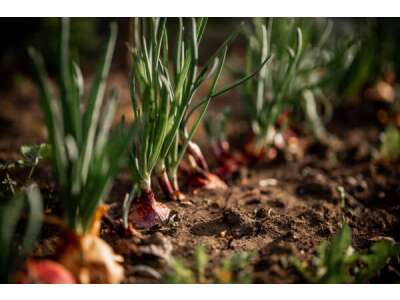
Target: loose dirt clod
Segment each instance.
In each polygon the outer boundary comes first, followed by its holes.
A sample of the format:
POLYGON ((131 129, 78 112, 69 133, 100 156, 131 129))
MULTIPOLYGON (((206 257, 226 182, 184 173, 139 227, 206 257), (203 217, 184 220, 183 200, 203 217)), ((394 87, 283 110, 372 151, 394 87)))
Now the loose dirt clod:
POLYGON ((255 221, 250 218, 243 213, 242 214, 239 210, 233 209, 226 209, 223 213, 223 219, 225 223, 229 226, 232 234, 235 238, 240 238, 244 236, 252 235, 255 231, 255 221))

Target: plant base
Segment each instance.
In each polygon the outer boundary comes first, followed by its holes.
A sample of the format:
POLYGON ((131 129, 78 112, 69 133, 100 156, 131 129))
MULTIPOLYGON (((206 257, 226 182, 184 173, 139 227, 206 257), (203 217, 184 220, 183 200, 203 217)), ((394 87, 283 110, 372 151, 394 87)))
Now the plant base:
POLYGON ((169 208, 165 205, 156 201, 153 191, 142 190, 140 198, 135 202, 133 206, 133 210, 129 216, 129 220, 135 228, 143 229, 147 229, 152 227, 160 223, 167 221, 170 212, 169 208))
POLYGON ((179 189, 174 188, 165 172, 161 175, 157 177, 159 185, 164 194, 167 198, 168 200, 181 202, 186 200, 186 198, 184 194, 179 191, 179 189))
POLYGON ((80 283, 109 283, 113 284, 121 282, 124 276, 124 270, 121 264, 123 261, 123 257, 119 255, 115 254, 114 250, 103 240, 99 237, 93 234, 77 235, 72 232, 67 232, 65 236, 64 243, 57 261, 70 271, 78 281, 80 283))
POLYGON ((216 175, 212 173, 205 171, 195 171, 194 173, 190 174, 189 183, 190 186, 195 189, 195 191, 200 188, 210 190, 219 189, 226 190, 227 186, 225 182, 216 175))

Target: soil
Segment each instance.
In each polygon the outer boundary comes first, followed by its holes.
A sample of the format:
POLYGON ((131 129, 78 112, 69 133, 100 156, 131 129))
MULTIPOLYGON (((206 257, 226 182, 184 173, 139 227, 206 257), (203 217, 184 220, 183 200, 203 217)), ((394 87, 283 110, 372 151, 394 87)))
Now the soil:
MULTIPOLYGON (((160 277, 167 269, 165 259, 171 255, 190 262, 195 245, 206 244, 211 263, 210 269, 219 264, 220 259, 241 251, 250 251, 254 253, 252 261, 254 283, 298 283, 304 281, 287 259, 293 255, 309 260, 319 242, 332 238, 343 215, 351 227, 353 235, 353 246, 357 249, 368 248, 373 241, 387 236, 399 242, 400 225, 399 212, 400 170, 398 165, 383 166, 374 162, 370 149, 376 149, 379 144, 379 129, 376 125, 374 111, 367 104, 360 104, 336 112, 329 129, 343 142, 338 149, 327 148, 305 137, 300 139, 308 146, 302 159, 295 161, 278 160, 270 163, 260 163, 248 169, 244 167, 235 178, 228 180, 229 189, 225 191, 199 191, 195 194, 186 191, 188 203, 165 202, 174 213, 168 224, 126 237, 116 224, 121 215, 121 204, 126 193, 130 191, 131 184, 128 172, 124 171, 118 176, 107 202, 111 207, 108 218, 103 220, 102 237, 113 246, 114 250, 125 257, 125 283, 141 283, 160 282, 160 277), (340 209, 338 187, 343 186, 346 192, 345 210, 340 209)), ((19 148, 22 144, 37 143, 45 140, 44 132, 40 119, 40 110, 29 89, 26 94, 14 93, 3 95, 4 107, 0 113, 0 157, 2 161, 12 162, 20 158, 19 148)), ((56 188, 49 164, 44 161, 35 172, 33 178, 39 184, 45 199, 46 213, 60 213, 60 207, 56 195, 56 188)), ((41 257, 51 257, 58 243, 57 228, 46 224, 35 255, 41 257)), ((399 279, 394 274, 400 270, 399 261, 393 261, 371 281, 388 283, 399 279)), ((22 181, 27 170, 10 173, 16 181, 22 181)), ((156 189, 158 200, 163 201, 163 195, 156 189)), ((239 139, 233 144, 241 144, 239 139)))

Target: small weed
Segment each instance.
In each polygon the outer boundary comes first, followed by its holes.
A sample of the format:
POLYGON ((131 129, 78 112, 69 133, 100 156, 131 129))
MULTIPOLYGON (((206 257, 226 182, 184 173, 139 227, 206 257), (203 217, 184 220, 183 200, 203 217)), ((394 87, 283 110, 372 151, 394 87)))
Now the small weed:
POLYGON ((373 244, 368 250, 362 251, 356 251, 352 246, 351 228, 345 223, 335 235, 330 243, 322 242, 317 249, 317 255, 310 264, 295 257, 291 257, 291 262, 302 275, 307 282, 312 283, 365 283, 379 272, 388 262, 392 257, 400 255, 400 245, 386 240, 379 241, 373 244))
POLYGON ((51 146, 48 144, 43 143, 39 145, 25 145, 21 146, 21 152, 24 157, 24 159, 23 160, 19 160, 18 163, 20 166, 29 167, 30 169, 27 179, 27 181, 31 179, 35 169, 38 165, 40 161, 48 159, 52 158, 51 157, 51 146))
POLYGON ((225 284, 232 283, 251 283, 252 278, 251 275, 250 263, 252 256, 252 254, 246 252, 236 253, 228 258, 222 259, 217 267, 210 269, 209 264, 209 259, 204 246, 201 245, 196 247, 193 259, 193 267, 190 267, 179 259, 172 257, 168 262, 170 270, 164 278, 164 282, 169 283, 185 284, 204 283, 221 283, 225 284))

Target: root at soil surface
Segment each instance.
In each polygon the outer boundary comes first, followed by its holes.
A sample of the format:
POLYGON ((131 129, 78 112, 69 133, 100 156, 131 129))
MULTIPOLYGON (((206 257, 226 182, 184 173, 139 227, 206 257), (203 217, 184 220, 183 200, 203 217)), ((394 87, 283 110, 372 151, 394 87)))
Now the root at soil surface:
POLYGON ((141 195, 133 205, 133 210, 129 216, 129 220, 134 227, 141 229, 148 229, 160 223, 167 222, 170 212, 169 208, 166 205, 156 201, 153 191, 142 190, 141 195))

